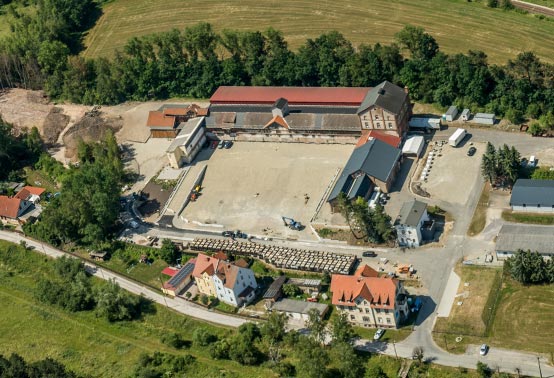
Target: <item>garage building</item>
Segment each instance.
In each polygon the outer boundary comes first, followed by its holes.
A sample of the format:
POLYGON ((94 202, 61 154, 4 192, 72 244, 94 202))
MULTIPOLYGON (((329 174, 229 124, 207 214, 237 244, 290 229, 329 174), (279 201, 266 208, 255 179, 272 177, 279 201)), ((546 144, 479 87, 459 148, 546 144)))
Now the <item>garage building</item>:
POLYGON ((309 314, 310 310, 315 309, 319 312, 320 318, 323 318, 328 310, 328 305, 324 304, 311 302, 288 299, 285 298, 277 302, 271 307, 271 311, 274 311, 285 314, 287 318, 298 321, 306 322, 309 318, 309 314))
POLYGON ((554 213, 554 180, 544 180, 518 179, 513 187, 510 201, 510 205, 513 211, 525 212, 554 213))
POLYGON ((546 258, 552 258, 554 255, 554 236, 551 226, 525 225, 510 224, 504 224, 500 230, 496 242, 495 252, 499 261, 510 257, 519 250, 537 252, 546 258))
POLYGON ((483 113, 476 113, 474 117, 473 118, 473 122, 481 124, 492 125, 494 125, 496 121, 495 116, 495 114, 483 113))
POLYGON ((407 156, 412 156, 419 157, 423 148, 425 144, 425 140, 424 140, 423 136, 415 136, 408 138, 405 142, 403 147, 402 148, 402 153, 407 156))

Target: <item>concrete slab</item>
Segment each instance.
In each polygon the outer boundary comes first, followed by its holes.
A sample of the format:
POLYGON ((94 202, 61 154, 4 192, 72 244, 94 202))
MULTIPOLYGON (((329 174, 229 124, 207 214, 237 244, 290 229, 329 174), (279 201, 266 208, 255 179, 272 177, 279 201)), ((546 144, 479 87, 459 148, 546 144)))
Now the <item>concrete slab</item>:
POLYGON ((322 145, 312 144, 236 142, 231 149, 221 149, 211 150, 201 195, 197 201, 188 205, 181 216, 191 222, 206 224, 219 224, 231 229, 239 229, 250 234, 265 235, 276 237, 287 237, 303 240, 312 240, 316 238, 308 226, 302 231, 293 231, 284 226, 281 216, 293 218, 305 225, 309 223, 330 182, 338 169, 344 166, 353 149, 353 145, 322 145))
POLYGON ((159 180, 177 180, 183 169, 175 169, 169 166, 165 166, 159 174, 157 178, 159 180))
POLYGON ((448 280, 441 300, 437 312, 437 317, 449 317, 457 292, 459 286, 461 281, 460 277, 452 270, 448 280))

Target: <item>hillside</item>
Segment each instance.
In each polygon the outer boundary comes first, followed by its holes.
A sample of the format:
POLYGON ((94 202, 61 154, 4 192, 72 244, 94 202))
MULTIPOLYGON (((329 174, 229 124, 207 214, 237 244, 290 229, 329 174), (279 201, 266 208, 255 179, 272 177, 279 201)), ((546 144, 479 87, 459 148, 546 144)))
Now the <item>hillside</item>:
POLYGON ((486 51, 491 62, 502 63, 524 50, 531 50, 546 61, 554 61, 554 47, 551 42, 551 37, 554 33, 554 22, 515 12, 488 8, 481 2, 468 2, 464 0, 374 0, 320 1, 316 9, 311 1, 292 0, 272 1, 240 0, 227 1, 205 0, 191 0, 184 2, 180 0, 116 0, 104 5, 104 14, 87 36, 85 43, 88 48, 84 53, 86 57, 111 56, 115 49, 121 49, 130 37, 189 26, 202 21, 211 23, 217 32, 223 29, 252 30, 263 30, 270 26, 283 32, 292 48, 298 47, 307 38, 313 38, 328 30, 337 29, 355 44, 380 42, 387 43, 392 41, 395 33, 408 23, 422 27, 436 38, 442 49, 447 52, 466 52, 470 49, 486 51))

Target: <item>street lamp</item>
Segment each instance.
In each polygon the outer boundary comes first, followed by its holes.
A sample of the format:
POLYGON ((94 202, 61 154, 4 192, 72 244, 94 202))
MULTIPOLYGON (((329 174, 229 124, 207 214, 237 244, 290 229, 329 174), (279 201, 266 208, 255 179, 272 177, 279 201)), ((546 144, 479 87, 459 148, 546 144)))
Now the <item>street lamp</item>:
POLYGON ((540 358, 541 357, 537 356, 537 360, 539 369, 540 378, 543 378, 541 367, 540 362, 540 358))

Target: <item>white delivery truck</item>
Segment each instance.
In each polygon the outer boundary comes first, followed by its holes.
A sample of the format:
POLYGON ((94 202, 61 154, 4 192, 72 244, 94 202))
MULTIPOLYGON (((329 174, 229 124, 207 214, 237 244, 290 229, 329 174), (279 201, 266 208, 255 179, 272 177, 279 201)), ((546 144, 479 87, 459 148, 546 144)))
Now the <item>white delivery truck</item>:
POLYGON ((459 128, 452 134, 449 139, 449 145, 455 147, 463 140, 467 133, 465 129, 459 128))

